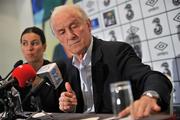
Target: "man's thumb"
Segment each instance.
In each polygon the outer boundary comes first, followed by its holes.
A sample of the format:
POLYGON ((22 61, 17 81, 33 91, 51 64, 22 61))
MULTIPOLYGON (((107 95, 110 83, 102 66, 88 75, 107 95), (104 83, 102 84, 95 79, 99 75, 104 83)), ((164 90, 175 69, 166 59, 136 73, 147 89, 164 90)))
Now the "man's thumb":
POLYGON ((67 91, 72 93, 73 91, 69 82, 66 82, 65 85, 65 87, 67 91))

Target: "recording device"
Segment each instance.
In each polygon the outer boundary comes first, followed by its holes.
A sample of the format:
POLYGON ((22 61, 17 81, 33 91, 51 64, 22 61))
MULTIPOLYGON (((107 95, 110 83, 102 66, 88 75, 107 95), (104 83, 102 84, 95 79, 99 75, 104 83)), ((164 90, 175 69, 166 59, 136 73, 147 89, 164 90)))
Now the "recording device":
POLYGON ((28 81, 35 78, 36 74, 35 70, 33 69, 31 65, 27 64, 22 64, 24 65, 21 65, 15 68, 12 72, 12 77, 9 81, 5 81, 0 87, 0 90, 7 89, 11 88, 13 86, 17 86, 21 88, 25 87, 27 81, 28 81))
POLYGON ((24 64, 23 63, 23 60, 21 60, 17 61, 14 65, 14 68, 3 78, 0 79, 0 80, 4 80, 8 78, 11 73, 12 73, 14 69, 20 65, 24 64))
POLYGON ((49 79, 50 83, 55 87, 56 90, 62 82, 63 80, 62 75, 56 63, 51 63, 46 65, 45 65, 40 68, 37 72, 37 76, 38 76, 45 79, 49 79))

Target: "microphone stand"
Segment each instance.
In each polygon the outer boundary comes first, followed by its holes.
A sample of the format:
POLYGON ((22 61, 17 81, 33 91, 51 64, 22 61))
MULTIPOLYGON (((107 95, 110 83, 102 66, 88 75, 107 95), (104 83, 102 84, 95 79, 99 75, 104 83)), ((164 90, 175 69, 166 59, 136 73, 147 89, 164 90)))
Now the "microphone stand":
POLYGON ((1 74, 0 76, 0 81, 3 80, 1 74))
MULTIPOLYGON (((6 95, 4 99, 4 104, 5 102, 4 106, 5 110, 4 109, 5 115, 6 116, 2 117, 2 120, 13 120, 19 118, 24 119, 29 117, 27 116, 23 113, 23 111, 18 112, 16 109, 16 105, 14 101, 19 100, 14 96, 13 95, 11 90, 7 90, 6 93, 6 95)), ((22 106, 17 106, 17 109, 20 107, 22 106)))
POLYGON ((5 105, 4 109, 5 108, 6 108, 5 111, 5 117, 1 119, 4 120, 13 120, 13 117, 14 119, 16 115, 15 114, 14 108, 14 104, 12 100, 12 95, 10 91, 7 91, 6 94, 6 98, 4 99, 5 105))

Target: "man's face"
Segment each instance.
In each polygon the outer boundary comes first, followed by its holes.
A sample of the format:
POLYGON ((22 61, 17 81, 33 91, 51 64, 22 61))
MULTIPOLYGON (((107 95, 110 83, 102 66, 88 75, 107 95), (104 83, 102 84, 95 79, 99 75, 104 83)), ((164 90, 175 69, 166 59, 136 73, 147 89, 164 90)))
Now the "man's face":
POLYGON ((63 46, 65 48, 74 54, 83 54, 85 50, 89 47, 90 43, 91 35, 90 21, 88 20, 83 19, 77 12, 73 11, 67 11, 69 10, 62 12, 57 14, 54 18, 52 22, 52 23, 56 37, 58 38, 60 42, 63 46))

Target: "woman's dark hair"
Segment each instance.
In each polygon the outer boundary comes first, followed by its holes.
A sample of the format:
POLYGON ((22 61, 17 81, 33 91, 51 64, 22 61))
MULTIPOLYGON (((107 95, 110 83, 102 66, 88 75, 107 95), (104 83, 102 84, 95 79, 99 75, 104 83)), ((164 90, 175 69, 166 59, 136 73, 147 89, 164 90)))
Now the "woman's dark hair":
POLYGON ((34 27, 29 27, 27 28, 22 32, 20 42, 22 42, 22 36, 27 33, 34 33, 40 36, 40 39, 43 45, 44 44, 46 43, 46 40, 43 30, 40 29, 40 28, 33 26, 34 27))

